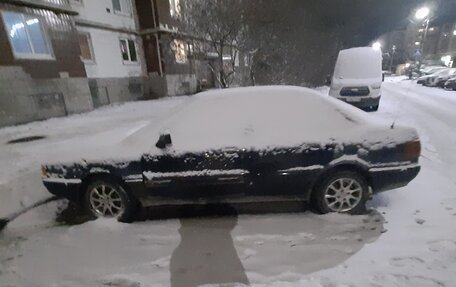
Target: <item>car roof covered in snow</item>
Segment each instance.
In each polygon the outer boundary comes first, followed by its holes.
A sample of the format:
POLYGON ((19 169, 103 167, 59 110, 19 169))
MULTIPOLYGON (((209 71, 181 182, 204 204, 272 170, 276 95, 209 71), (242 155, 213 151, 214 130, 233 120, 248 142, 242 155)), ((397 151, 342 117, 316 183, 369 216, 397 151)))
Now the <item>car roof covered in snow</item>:
MULTIPOLYGON (((307 88, 284 86, 269 86, 265 87, 236 88, 210 91, 187 97, 183 103, 170 110, 168 115, 145 122, 143 121, 121 134, 117 130, 102 137, 105 144, 96 146, 90 145, 79 146, 73 153, 62 155, 58 160, 59 164, 84 161, 115 162, 137 159, 143 154, 183 153, 228 148, 238 148, 264 150, 270 150, 282 147, 295 147, 310 144, 319 144, 334 143, 339 144, 356 143, 365 146, 402 142, 416 137, 416 132, 412 129, 405 130, 397 127, 393 130, 389 127, 391 123, 375 118, 356 108, 322 93, 307 88), (166 152, 155 147, 160 134, 170 132, 173 144, 166 152)), ((102 135, 98 135, 92 141, 98 141, 102 135)))
POLYGON ((191 101, 185 107, 164 120, 159 126, 155 125, 149 130, 146 126, 125 140, 131 144, 139 143, 144 136, 149 140, 158 140, 158 134, 168 132, 172 135, 173 149, 179 151, 192 151, 227 147, 260 148, 264 149, 279 146, 292 146, 312 142, 326 142, 332 138, 349 138, 353 135, 349 132, 374 122, 366 113, 337 100, 310 89, 297 87, 283 86, 237 88, 204 92, 193 96, 191 101))

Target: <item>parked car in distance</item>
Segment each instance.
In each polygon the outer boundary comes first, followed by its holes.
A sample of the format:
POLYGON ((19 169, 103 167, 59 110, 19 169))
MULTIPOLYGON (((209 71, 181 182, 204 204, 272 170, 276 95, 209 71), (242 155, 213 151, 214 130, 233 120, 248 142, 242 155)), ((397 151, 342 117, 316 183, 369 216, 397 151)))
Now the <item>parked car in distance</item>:
POLYGON ((192 96, 186 106, 157 124, 142 126, 111 149, 107 148, 91 153, 92 158, 70 155, 75 158, 69 163, 43 164, 42 169, 43 183, 51 193, 83 204, 94 217, 114 217, 125 222, 131 219, 139 202, 143 206, 216 203, 263 202, 281 200, 307 200, 321 213, 333 212, 354 213, 361 212, 372 193, 393 189, 407 185, 419 172, 420 141, 415 129, 402 126, 394 126, 333 98, 306 88, 281 86, 277 87, 262 87, 238 88, 205 92, 192 96))
POLYGON ((442 69, 445 69, 449 67, 445 66, 441 65, 442 66, 428 66, 422 69, 421 70, 422 75, 429 75, 434 73, 442 69))
POLYGON ((429 78, 426 84, 428 86, 434 87, 433 86, 441 87, 443 88, 446 82, 451 78, 455 77, 456 75, 456 68, 451 68, 443 70, 434 76, 429 78))
POLYGON ((444 84, 444 88, 446 89, 450 89, 456 91, 456 77, 450 79, 444 84))
POLYGON ((441 66, 440 68, 432 70, 430 70, 434 72, 427 74, 418 78, 416 82, 418 84, 420 84, 426 86, 430 78, 436 77, 437 76, 442 72, 449 69, 448 67, 442 68, 441 66))
POLYGON ((330 94, 331 96, 348 103, 361 109, 377 111, 379 106, 381 95, 381 87, 383 79, 382 70, 382 56, 381 51, 373 49, 372 47, 359 47, 340 51, 337 59, 333 76, 331 81, 330 94))

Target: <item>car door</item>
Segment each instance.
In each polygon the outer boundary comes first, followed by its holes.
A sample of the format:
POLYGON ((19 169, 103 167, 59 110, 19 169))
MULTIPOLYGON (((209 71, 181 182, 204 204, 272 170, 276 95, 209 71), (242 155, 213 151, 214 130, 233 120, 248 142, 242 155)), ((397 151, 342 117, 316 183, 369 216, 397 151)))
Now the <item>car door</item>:
POLYGON ((234 148, 222 148, 222 149, 180 154, 172 152, 167 152, 157 155, 143 155, 142 162, 144 181, 150 195, 155 196, 172 197, 186 199, 198 199, 222 197, 235 194, 241 194, 249 172, 245 169, 245 151, 234 148))
POLYGON ((249 170, 251 178, 251 192, 256 196, 283 196, 288 197, 290 196, 305 197, 309 189, 318 176, 323 170, 325 165, 331 160, 331 154, 330 149, 317 145, 303 144, 302 146, 288 147, 283 147, 267 150, 252 151, 249 156, 250 161, 249 166, 249 170))

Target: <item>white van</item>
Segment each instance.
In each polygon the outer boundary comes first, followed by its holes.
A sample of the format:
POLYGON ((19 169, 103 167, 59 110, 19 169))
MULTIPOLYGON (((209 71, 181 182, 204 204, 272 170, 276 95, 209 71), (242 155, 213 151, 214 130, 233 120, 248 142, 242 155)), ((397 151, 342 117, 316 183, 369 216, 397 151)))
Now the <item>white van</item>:
POLYGON ((377 111, 379 104, 381 95, 382 73, 382 52, 371 47, 359 47, 340 51, 338 57, 331 83, 330 95, 362 109, 377 111))

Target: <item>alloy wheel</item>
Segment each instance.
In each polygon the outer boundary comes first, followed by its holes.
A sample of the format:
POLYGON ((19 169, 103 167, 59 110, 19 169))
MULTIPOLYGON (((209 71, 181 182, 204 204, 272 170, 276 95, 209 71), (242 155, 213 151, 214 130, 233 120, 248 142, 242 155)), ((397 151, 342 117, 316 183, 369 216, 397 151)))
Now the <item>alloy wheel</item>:
POLYGON ((97 217, 118 217, 124 212, 125 208, 122 198, 118 190, 114 187, 110 185, 105 184, 101 184, 92 188, 89 192, 89 207, 97 217))
POLYGON ((363 192, 361 184, 357 180, 350 178, 339 178, 332 181, 327 187, 324 194, 324 199, 326 204, 331 211, 336 212, 347 212, 352 210, 359 204, 363 197, 363 192))

